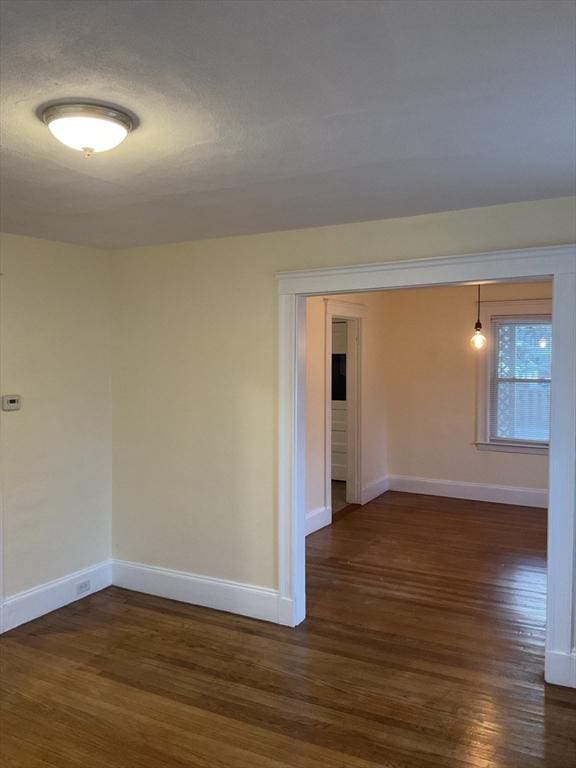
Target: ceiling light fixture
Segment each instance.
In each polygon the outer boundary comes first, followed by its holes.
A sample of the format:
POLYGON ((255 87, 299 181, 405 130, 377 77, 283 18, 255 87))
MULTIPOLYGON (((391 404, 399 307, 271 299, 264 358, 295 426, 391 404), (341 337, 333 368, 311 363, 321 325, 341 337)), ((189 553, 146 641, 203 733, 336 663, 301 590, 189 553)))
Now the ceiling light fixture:
POLYGON ((480 350, 484 348, 487 341, 486 337, 482 331, 482 324, 480 320, 480 284, 478 284, 477 307, 477 320, 474 327, 474 334, 470 341, 475 350, 480 350))
POLYGON ((125 112, 108 106, 83 103, 64 103, 50 105, 42 112, 42 119, 56 139, 67 146, 82 152, 86 158, 90 157, 95 153, 107 151, 119 145, 134 128, 133 119, 125 112))

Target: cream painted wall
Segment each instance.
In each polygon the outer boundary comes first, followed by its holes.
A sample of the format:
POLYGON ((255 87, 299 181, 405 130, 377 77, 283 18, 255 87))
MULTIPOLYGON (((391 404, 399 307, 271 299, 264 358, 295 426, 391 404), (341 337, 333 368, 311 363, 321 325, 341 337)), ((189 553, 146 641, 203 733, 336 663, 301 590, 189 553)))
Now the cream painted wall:
POLYGON ((258 584, 274 584, 275 571, 276 407, 276 292, 273 272, 256 268, 265 278, 254 280, 254 270, 242 257, 229 259, 209 248, 206 254, 194 245, 173 249, 169 255, 156 248, 118 254, 114 261, 115 317, 113 340, 114 382, 114 554, 119 558, 258 584))
MULTIPOLYGON (((478 451, 474 445, 478 354, 471 349, 469 342, 473 329, 476 307, 476 288, 463 286, 336 295, 339 300, 364 304, 370 310, 363 324, 362 355, 362 470, 361 487, 365 489, 390 475, 529 488, 547 488, 548 461, 546 456, 478 451)), ((324 449, 325 343, 325 297, 310 297, 307 303, 307 513, 324 505, 325 453, 324 449)), ((551 283, 485 285, 482 296, 485 301, 530 298, 551 298, 551 283)))
POLYGON ((573 199, 559 199, 444 213, 410 218, 126 250, 113 254, 114 311, 113 340, 114 488, 114 555, 119 558, 267 586, 276 586, 277 564, 277 295, 274 273, 279 270, 424 257, 571 242, 576 239, 573 199))
POLYGON ((1 273, 0 366, 2 393, 20 393, 24 404, 20 412, 1 413, 1 458, 3 482, 4 536, 4 593, 9 596, 109 558, 110 552, 111 512, 111 408, 109 352, 109 255, 104 252, 30 238, 3 235, 0 244, 1 273))
MULTIPOLYGON (((387 365, 382 394, 387 404, 388 427, 387 444, 389 474, 518 487, 547 488, 547 456, 478 451, 474 445, 477 380, 476 367, 479 355, 469 344, 475 318, 476 288, 463 286, 394 291, 381 294, 386 315, 382 338, 387 365)), ((527 298, 551 298, 551 283, 516 285, 496 285, 483 287, 482 299, 486 301, 527 298)))

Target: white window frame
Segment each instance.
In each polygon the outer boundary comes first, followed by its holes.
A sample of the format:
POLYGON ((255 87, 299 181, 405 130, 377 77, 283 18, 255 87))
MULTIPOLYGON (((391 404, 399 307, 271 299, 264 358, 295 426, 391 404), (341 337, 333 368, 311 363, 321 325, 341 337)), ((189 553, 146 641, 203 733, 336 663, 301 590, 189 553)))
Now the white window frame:
POLYGON ((531 299, 529 300, 517 300, 486 302, 481 302, 480 318, 487 341, 486 347, 478 353, 477 370, 477 403, 476 436, 475 444, 478 450, 517 453, 547 455, 549 448, 548 444, 539 445, 531 442, 497 440, 490 441, 490 384, 495 359, 494 352, 496 341, 494 337, 492 319, 498 317, 523 317, 552 316, 552 299, 531 299))

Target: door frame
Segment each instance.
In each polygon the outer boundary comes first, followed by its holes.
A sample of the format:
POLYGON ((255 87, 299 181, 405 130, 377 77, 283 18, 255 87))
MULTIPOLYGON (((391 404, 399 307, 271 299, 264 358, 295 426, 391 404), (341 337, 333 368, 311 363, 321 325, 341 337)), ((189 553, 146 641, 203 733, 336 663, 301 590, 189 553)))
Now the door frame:
POLYGON ((325 411, 324 428, 325 480, 324 505, 331 513, 331 480, 332 420, 331 398, 332 370, 332 320, 345 320, 347 324, 347 358, 346 362, 347 396, 347 460, 346 501, 350 503, 360 503, 362 471, 361 473, 361 356, 362 322, 367 316, 367 309, 365 305, 338 299, 325 298, 325 411))
POLYGON ((553 351, 551 401, 551 431, 549 455, 548 576, 546 623, 545 679, 549 682, 576 687, 575 577, 576 543, 576 244, 423 259, 394 261, 372 264, 282 272, 277 274, 279 294, 279 455, 278 542, 280 621, 293 626, 302 622, 306 616, 305 592, 306 382, 306 296, 415 287, 545 278, 553 280, 553 351))

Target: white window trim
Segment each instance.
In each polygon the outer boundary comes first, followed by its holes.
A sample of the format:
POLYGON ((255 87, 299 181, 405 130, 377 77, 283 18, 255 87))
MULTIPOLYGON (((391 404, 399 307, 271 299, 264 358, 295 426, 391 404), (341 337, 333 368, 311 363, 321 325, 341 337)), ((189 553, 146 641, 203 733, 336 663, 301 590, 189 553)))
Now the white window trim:
POLYGON ((492 317, 513 316, 552 315, 552 299, 528 299, 520 300, 482 302, 480 306, 480 318, 487 341, 487 346, 478 354, 477 369, 477 391, 476 448, 481 451, 489 451, 515 453, 548 455, 548 444, 544 445, 518 441, 490 441, 489 435, 490 409, 490 383, 492 354, 495 341, 493 336, 492 317))

